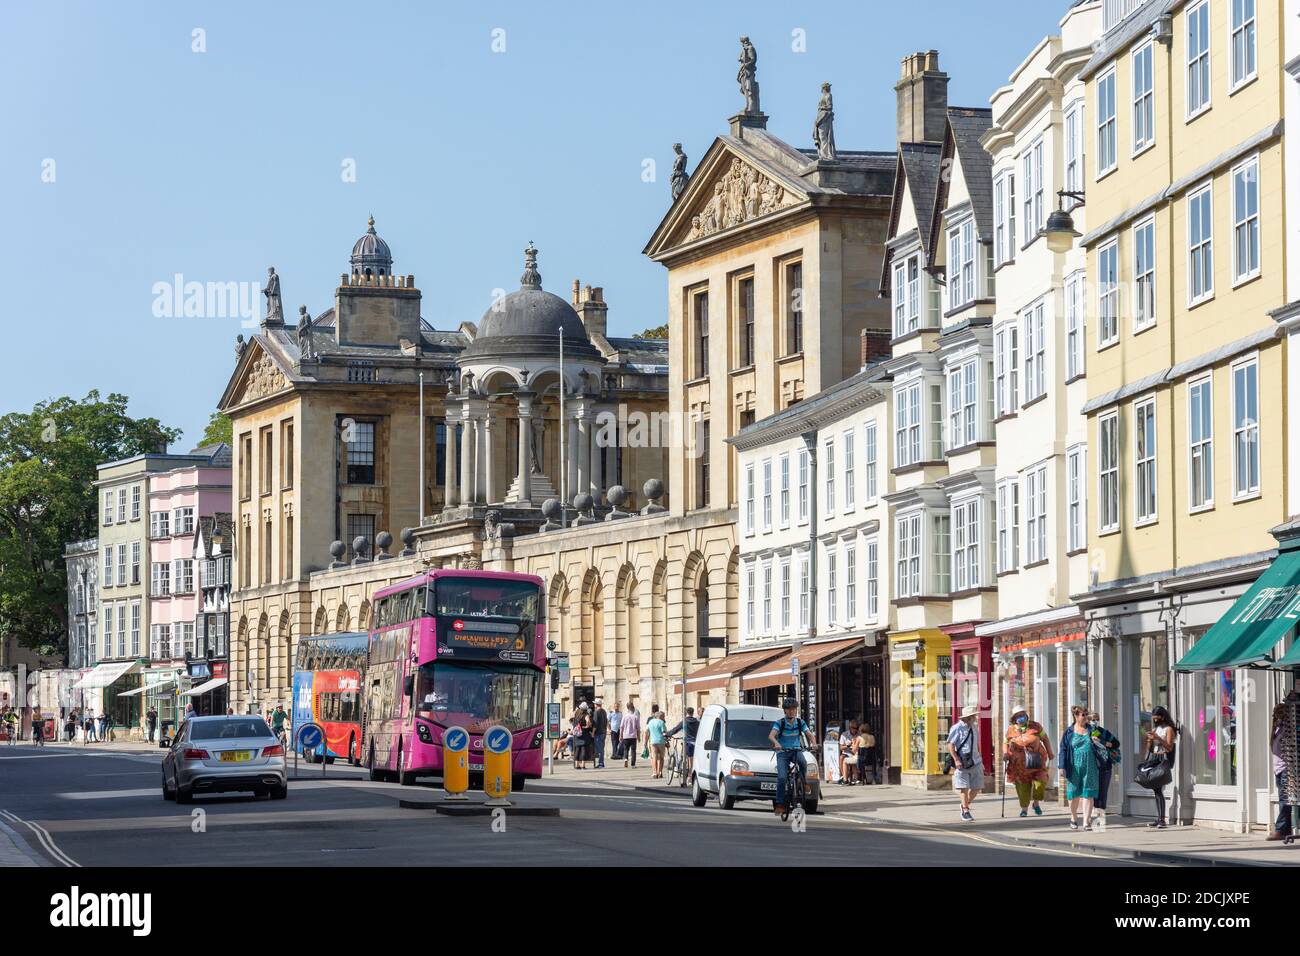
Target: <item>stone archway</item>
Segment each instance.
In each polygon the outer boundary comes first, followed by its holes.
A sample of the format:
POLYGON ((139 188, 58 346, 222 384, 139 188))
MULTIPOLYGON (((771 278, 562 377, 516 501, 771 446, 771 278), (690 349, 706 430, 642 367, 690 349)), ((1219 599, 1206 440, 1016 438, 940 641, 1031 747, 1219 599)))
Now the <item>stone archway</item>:
POLYGON ((279 673, 277 683, 277 703, 285 703, 287 708, 291 710, 292 689, 295 660, 295 653, 290 616, 287 609, 281 612, 277 628, 277 636, 279 655, 279 673))
POLYGON ((350 611, 345 601, 338 606, 336 614, 336 633, 342 633, 351 630, 351 622, 350 611))
POLYGON ((323 605, 317 608, 314 618, 313 629, 313 635, 321 635, 326 633, 328 625, 327 611, 323 605))

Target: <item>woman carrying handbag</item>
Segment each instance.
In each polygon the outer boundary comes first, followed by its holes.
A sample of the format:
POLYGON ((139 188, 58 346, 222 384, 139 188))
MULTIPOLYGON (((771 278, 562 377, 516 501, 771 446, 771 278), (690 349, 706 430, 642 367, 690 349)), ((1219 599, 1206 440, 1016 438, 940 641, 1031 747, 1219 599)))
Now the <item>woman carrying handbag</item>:
POLYGON ((1146 755, 1135 776, 1135 782, 1152 791, 1156 802, 1157 818, 1147 825, 1152 828, 1166 829, 1166 799, 1163 788, 1172 781, 1172 771, 1178 730, 1166 708, 1158 705, 1151 711, 1152 728, 1146 735, 1146 755))

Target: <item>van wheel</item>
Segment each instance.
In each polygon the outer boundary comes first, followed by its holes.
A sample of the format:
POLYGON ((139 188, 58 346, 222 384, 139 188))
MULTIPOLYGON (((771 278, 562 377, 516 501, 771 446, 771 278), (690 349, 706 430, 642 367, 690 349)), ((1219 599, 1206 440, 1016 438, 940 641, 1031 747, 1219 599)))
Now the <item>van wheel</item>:
POLYGON ((725 781, 725 777, 720 777, 717 797, 720 808, 724 810, 732 810, 735 805, 735 797, 729 794, 726 789, 725 781))
POLYGON ((691 795, 692 805, 697 808, 705 806, 707 799, 707 793, 702 789, 697 775, 692 774, 692 788, 691 795))

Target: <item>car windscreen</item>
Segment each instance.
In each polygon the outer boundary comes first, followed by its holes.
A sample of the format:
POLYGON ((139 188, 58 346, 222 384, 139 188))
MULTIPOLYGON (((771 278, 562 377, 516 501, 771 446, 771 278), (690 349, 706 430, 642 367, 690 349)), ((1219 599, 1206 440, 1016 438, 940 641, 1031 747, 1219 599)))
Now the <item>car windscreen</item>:
POLYGON ((772 746, 769 736, 773 721, 746 719, 729 719, 726 723, 726 745, 731 748, 740 749, 754 749, 771 750, 772 746))
POLYGON ((197 740, 232 739, 241 738, 274 737, 269 727, 261 718, 233 718, 228 720, 214 721, 198 721, 191 726, 190 739, 197 740))

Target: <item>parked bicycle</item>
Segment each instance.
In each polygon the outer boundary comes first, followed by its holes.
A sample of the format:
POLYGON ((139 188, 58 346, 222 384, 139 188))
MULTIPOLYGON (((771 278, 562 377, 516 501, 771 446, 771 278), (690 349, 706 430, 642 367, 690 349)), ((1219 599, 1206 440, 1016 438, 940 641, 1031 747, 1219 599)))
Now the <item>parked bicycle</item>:
POLYGON ((680 737, 673 737, 671 746, 666 761, 668 770, 667 785, 673 786, 675 780, 677 786, 685 788, 688 784, 688 778, 687 761, 685 755, 683 743, 680 737))

